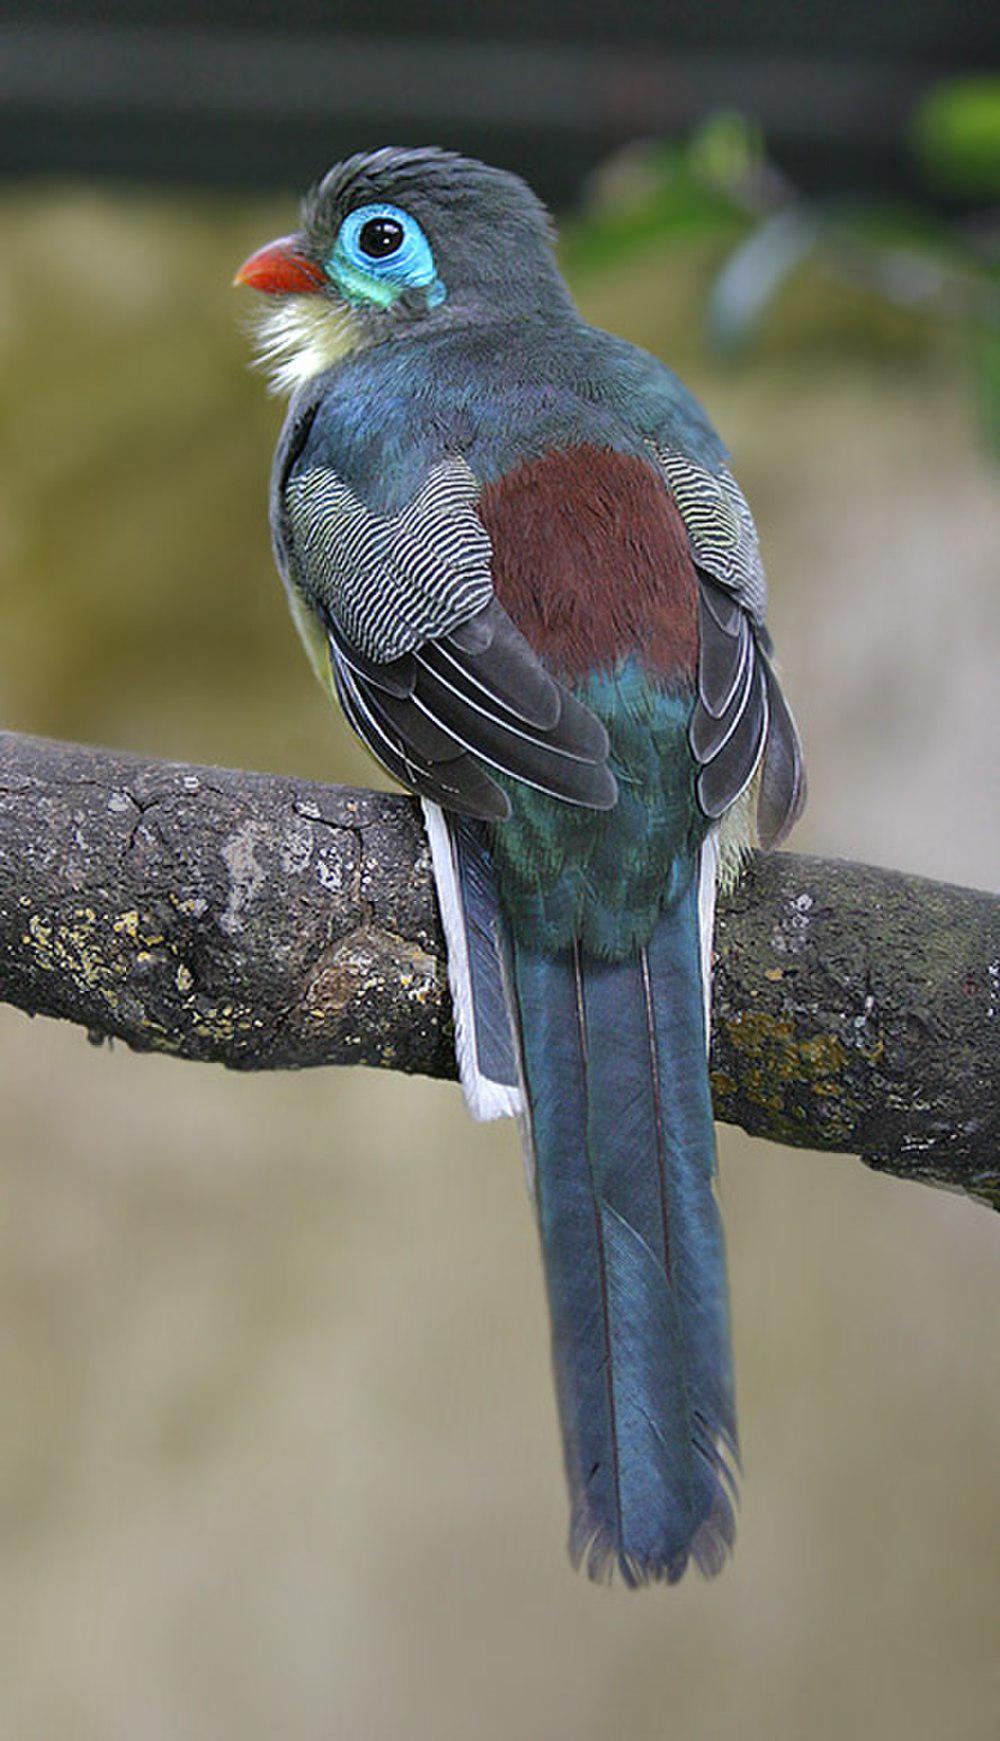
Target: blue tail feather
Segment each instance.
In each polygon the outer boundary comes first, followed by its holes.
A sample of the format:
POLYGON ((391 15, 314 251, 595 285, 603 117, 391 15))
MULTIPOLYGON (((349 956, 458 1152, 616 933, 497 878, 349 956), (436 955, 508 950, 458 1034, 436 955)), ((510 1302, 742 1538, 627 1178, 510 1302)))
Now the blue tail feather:
POLYGON ((737 1460, 722 1230, 713 1190, 715 1151, 705 1046, 696 889, 695 880, 661 916, 647 948, 619 962, 598 961, 576 945, 556 955, 510 943, 535 1164, 539 1218, 552 1320, 553 1345, 572 1509, 570 1552, 598 1578, 617 1566, 627 1584, 680 1577, 692 1555, 704 1572, 718 1571, 733 1537, 733 1466, 737 1460))

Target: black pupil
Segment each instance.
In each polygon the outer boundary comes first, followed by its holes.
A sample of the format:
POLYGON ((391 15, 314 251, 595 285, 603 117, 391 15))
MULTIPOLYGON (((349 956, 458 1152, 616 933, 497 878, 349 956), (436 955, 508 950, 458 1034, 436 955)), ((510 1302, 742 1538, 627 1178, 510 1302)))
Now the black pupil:
POLYGON ((382 217, 369 220, 361 229, 359 243, 362 252, 374 259, 383 259, 396 252, 403 242, 403 229, 401 224, 393 219, 382 217))

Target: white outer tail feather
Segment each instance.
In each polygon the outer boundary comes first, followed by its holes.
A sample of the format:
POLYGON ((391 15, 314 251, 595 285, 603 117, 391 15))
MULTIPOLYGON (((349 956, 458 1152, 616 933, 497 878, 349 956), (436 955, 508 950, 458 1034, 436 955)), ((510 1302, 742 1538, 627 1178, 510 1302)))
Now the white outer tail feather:
POLYGON ((715 914, 719 864, 719 824, 714 824, 709 830, 702 845, 699 858, 698 904, 702 981, 705 1004, 705 1026, 706 1048, 710 1045, 711 1027, 711 989, 715 914))
POLYGON ((520 1089, 490 1080, 478 1069, 474 1010, 472 1000, 467 942, 460 887, 451 836, 443 810, 435 803, 422 798, 421 802, 429 842, 433 871, 447 947, 447 968, 453 1008, 457 1061, 461 1085, 468 1110, 476 1121, 489 1121, 500 1117, 519 1115, 523 1110, 523 1098, 520 1089))

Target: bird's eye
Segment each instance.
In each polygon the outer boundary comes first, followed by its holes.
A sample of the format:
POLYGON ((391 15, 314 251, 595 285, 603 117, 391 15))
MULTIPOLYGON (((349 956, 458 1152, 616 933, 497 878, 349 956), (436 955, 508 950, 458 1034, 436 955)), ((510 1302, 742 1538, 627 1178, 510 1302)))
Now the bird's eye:
POLYGON ((404 239, 403 225, 394 219, 386 217, 376 217, 366 222, 359 233, 358 245, 362 253, 375 260, 383 260, 397 252, 400 248, 404 239))
POLYGON ((342 221, 334 247, 325 264, 327 273, 348 301, 359 307, 367 302, 387 309, 408 291, 423 290, 429 308, 437 306, 445 297, 445 287, 438 278, 431 246, 415 217, 400 207, 386 203, 371 203, 349 212, 342 221))

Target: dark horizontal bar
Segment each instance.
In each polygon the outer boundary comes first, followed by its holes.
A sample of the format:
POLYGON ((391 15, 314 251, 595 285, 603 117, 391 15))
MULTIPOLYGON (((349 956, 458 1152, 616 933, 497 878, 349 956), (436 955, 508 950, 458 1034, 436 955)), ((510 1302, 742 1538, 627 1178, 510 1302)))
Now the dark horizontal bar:
POLYGON ((381 117, 424 129, 439 124, 534 128, 622 137, 683 129, 714 108, 733 106, 753 115, 773 134, 788 139, 833 135, 852 144, 895 138, 921 92, 939 75, 920 65, 870 59, 818 59, 767 53, 737 55, 595 45, 467 41, 299 32, 291 36, 254 29, 95 24, 0 24, 0 101, 10 125, 10 110, 75 115, 286 122, 292 124, 363 122, 381 139, 381 117))

